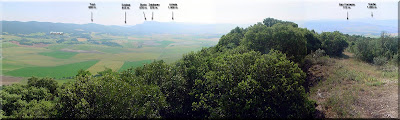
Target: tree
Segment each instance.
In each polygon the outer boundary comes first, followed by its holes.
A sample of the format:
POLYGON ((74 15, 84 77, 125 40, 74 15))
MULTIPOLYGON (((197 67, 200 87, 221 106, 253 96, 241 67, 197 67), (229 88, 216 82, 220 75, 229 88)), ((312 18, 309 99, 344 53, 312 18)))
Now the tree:
POLYGON ((86 71, 82 69, 81 69, 77 72, 79 73, 75 76, 80 77, 91 76, 91 73, 88 71, 86 71))
POLYGON ((329 55, 336 56, 340 56, 344 50, 344 49, 348 47, 348 44, 346 40, 347 38, 341 33, 337 31, 333 32, 324 32, 320 34, 320 38, 322 41, 322 47, 326 52, 329 55))
POLYGON ((71 41, 74 42, 79 42, 77 38, 72 38, 71 41))
POLYGON ((219 41, 218 44, 220 46, 227 46, 228 48, 232 48, 236 46, 239 46, 239 44, 241 40, 244 36, 245 32, 243 28, 242 28, 237 27, 233 29, 227 34, 222 36, 219 41))
POLYGON ((289 25, 293 27, 298 27, 298 25, 297 24, 292 22, 279 20, 272 18, 267 18, 263 20, 263 24, 267 26, 267 27, 271 27, 276 24, 278 23, 285 24, 289 25))
POLYGON ((308 100, 302 85, 306 76, 297 65, 287 59, 285 55, 275 50, 271 50, 268 54, 263 55, 259 52, 251 51, 247 53, 239 54, 227 54, 221 55, 215 58, 209 58, 211 68, 204 75, 204 79, 196 79, 193 88, 193 93, 196 99, 192 104, 194 110, 207 110, 209 114, 203 114, 207 117, 214 118, 273 118, 297 118, 310 117, 314 110, 314 106, 313 102, 308 100))
POLYGON ((279 50, 288 55, 290 59, 299 62, 304 58, 307 53, 307 39, 304 35, 303 31, 298 28, 295 28, 289 25, 278 23, 271 27, 267 27, 259 23, 249 28, 248 29, 241 44, 245 46, 251 50, 259 51, 264 54, 268 53, 270 49, 274 49, 279 50))
POLYGON ((354 45, 351 46, 352 51, 358 59, 371 63, 382 65, 388 61, 391 60, 396 59, 395 56, 398 52, 398 42, 397 38, 393 37, 390 37, 384 32, 383 31, 380 38, 371 38, 361 37, 357 39, 354 41, 354 45))
POLYGON ((55 93, 58 86, 58 84, 54 79, 50 78, 44 78, 40 79, 35 77, 32 77, 28 79, 28 85, 29 87, 33 86, 39 88, 43 87, 44 88, 48 89, 52 94, 57 94, 55 93))
MULTIPOLYGON (((2 91, 0 91, 0 97, 2 101, 1 106, 2 104, 2 110, 4 110, 4 116, 8 116, 12 118, 21 118, 30 117, 37 118, 53 116, 58 111, 47 112, 49 111, 42 111, 38 109, 33 110, 34 106, 36 106, 37 101, 52 101, 54 96, 50 93, 48 89, 44 87, 39 87, 24 85, 16 84, 15 84, 8 86, 4 86, 2 91), (31 109, 29 110, 26 109, 31 109)), ((54 106, 51 106, 47 108, 50 109, 54 110, 54 106)))
POLYGON ((355 56, 359 59, 364 61, 371 62, 373 61, 374 55, 372 52, 372 47, 369 42, 371 41, 369 40, 365 40, 367 39, 358 41, 357 40, 357 44, 355 44, 356 48, 355 46, 355 54, 356 52, 355 56))
POLYGON ((305 75, 298 66, 294 63, 286 59, 285 55, 277 51, 273 51, 268 54, 263 56, 263 58, 257 59, 255 63, 251 68, 253 72, 252 71, 251 77, 260 84, 261 88, 260 92, 255 92, 260 94, 260 98, 265 100, 261 101, 267 101, 260 106, 264 106, 264 111, 265 109, 268 117, 300 118, 311 117, 315 109, 315 102, 308 100, 308 99, 303 86, 302 85, 305 81, 305 75))
POLYGON ((56 41, 56 43, 61 43, 67 41, 65 39, 61 38, 61 39, 56 41))
POLYGON ((305 33, 305 36, 307 40, 307 45, 306 43, 307 50, 307 54, 309 54, 313 51, 315 51, 321 48, 321 44, 322 44, 320 39, 318 38, 318 34, 316 34, 314 30, 314 33, 312 29, 312 31, 310 31, 306 29, 300 29, 304 32, 302 33, 305 33))
POLYGON ((106 72, 101 72, 103 76, 95 77, 86 75, 84 76, 78 75, 74 83, 65 85, 62 88, 59 95, 60 99, 59 105, 60 117, 65 118, 160 118, 160 112, 166 105, 165 98, 158 86, 152 85, 140 84, 142 79, 138 79, 124 76, 104 71, 106 72), (128 81, 139 81, 136 86, 131 85, 128 81))
POLYGON ((24 107, 17 111, 13 111, 13 115, 10 117, 17 118, 52 118, 56 117, 57 113, 57 111, 55 105, 56 105, 53 101, 49 101, 41 100, 39 101, 33 100, 28 103, 24 107))

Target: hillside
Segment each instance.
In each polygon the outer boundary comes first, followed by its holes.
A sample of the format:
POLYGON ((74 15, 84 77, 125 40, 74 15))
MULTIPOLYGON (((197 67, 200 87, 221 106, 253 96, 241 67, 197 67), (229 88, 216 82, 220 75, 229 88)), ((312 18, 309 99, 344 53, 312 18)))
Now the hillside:
POLYGON ((324 59, 320 58, 322 64, 317 64, 310 68, 310 74, 315 77, 319 77, 321 81, 313 87, 311 87, 310 94, 310 98, 317 101, 317 109, 324 112, 325 117, 330 118, 398 118, 398 86, 397 84, 398 80, 397 67, 391 65, 379 67, 360 61, 355 58, 353 53, 345 52, 343 58, 334 58, 324 59))
MULTIPOLYGON (((272 18, 267 18, 262 21, 245 28, 236 27, 220 37, 217 44, 206 47, 186 53, 173 62, 167 63, 163 60, 154 60, 159 54, 151 50, 156 50, 167 56, 171 56, 169 52, 165 53, 170 47, 175 47, 190 38, 186 37, 179 39, 173 37, 168 41, 153 40, 154 36, 165 40, 165 35, 158 36, 152 35, 150 40, 144 40, 147 36, 140 36, 120 37, 101 34, 99 37, 92 33, 90 39, 107 44, 88 47, 88 40, 80 38, 67 40, 83 50, 67 49, 60 46, 45 48, 39 48, 37 53, 33 53, 33 48, 25 47, 23 52, 14 49, 21 49, 12 44, 20 37, 33 36, 39 36, 43 34, 9 36, 10 56, 16 53, 22 53, 39 58, 52 57, 48 63, 38 59, 36 64, 44 66, 49 63, 60 64, 57 60, 69 58, 82 61, 59 66, 47 66, 46 72, 34 71, 41 74, 41 78, 35 77, 29 78, 26 84, 14 84, 7 86, 2 86, 1 99, 5 101, 1 112, 1 117, 10 118, 164 118, 205 119, 228 118, 252 118, 256 119, 275 118, 284 118, 288 119, 305 118, 381 117, 398 117, 396 106, 389 106, 398 102, 394 92, 397 88, 398 70, 395 66, 399 61, 397 42, 397 38, 391 37, 383 31, 380 38, 373 38, 356 35, 344 34, 338 31, 320 33, 304 28, 293 22, 279 20, 272 18), (74 75, 69 74, 71 80, 60 85, 55 79, 45 76, 56 72, 63 73, 63 68, 77 70, 76 66, 83 67, 74 75), (66 52, 77 51, 82 53, 59 55, 60 51, 66 52), (102 37, 123 39, 115 40, 111 43, 102 37), (123 46, 128 42, 136 46, 123 46), (93 58, 103 58, 98 63, 93 58), (95 64, 96 67, 86 68, 95 64)), ((12 74, 27 73, 19 70, 35 70, 40 68, 34 67, 17 69, 18 65, 9 65, 12 74)), ((19 59, 6 61, 12 63, 27 56, 11 56, 19 59)), ((179 51, 187 44, 183 43, 171 53, 179 51)), ((19 41, 25 44, 31 40, 24 39, 19 41)), ((213 39, 200 38, 212 43, 213 39)), ((21 61, 27 63, 32 61, 21 61)))

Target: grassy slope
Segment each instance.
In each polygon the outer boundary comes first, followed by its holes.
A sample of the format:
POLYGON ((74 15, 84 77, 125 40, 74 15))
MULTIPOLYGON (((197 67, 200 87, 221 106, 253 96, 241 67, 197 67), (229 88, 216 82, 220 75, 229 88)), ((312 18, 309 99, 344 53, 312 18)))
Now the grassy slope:
POLYGON ((383 118, 390 117, 398 117, 397 108, 398 99, 397 82, 398 77, 397 74, 397 70, 394 69, 390 71, 382 71, 380 68, 361 61, 356 60, 351 53, 344 52, 349 58, 330 58, 331 62, 331 65, 325 65, 327 67, 319 71, 324 72, 328 75, 315 86, 310 89, 310 98, 317 101, 318 106, 317 109, 323 111, 326 117, 331 118, 355 117, 372 118, 379 117, 383 118))

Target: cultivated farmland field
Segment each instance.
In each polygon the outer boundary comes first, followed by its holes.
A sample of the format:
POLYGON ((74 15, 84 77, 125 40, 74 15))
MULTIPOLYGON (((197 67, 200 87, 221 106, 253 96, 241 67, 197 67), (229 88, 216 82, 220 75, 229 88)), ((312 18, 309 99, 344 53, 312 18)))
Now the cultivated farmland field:
POLYGON ((118 71, 118 69, 125 63, 122 61, 117 61, 107 60, 104 60, 100 61, 86 70, 90 71, 92 73, 97 73, 102 71, 106 69, 107 68, 112 69, 114 71, 118 71))
POLYGON ((68 77, 76 75, 78 70, 82 69, 86 70, 87 69, 98 62, 97 60, 92 60, 94 61, 89 61, 76 63, 63 65, 52 67, 27 67, 11 71, 4 73, 11 76, 26 77, 36 76, 39 77, 50 77, 57 78, 68 77))
POLYGON ((57 51, 53 51, 51 52, 47 52, 39 53, 40 55, 52 57, 57 58, 63 59, 67 59, 72 57, 76 55, 77 54, 79 53, 75 52, 69 52, 57 51))
POLYGON ((196 51, 205 47, 209 47, 217 44, 219 38, 214 35, 210 36, 204 35, 167 35, 163 34, 145 35, 117 36, 106 34, 91 33, 75 34, 77 35, 67 33, 61 36, 49 35, 45 33, 36 33, 34 34, 4 34, 2 45, 3 59, 1 60, 2 66, 2 72, 3 78, 12 78, 11 81, 17 78, 19 79, 15 81, 24 84, 28 78, 33 76, 40 77, 49 77, 54 78, 61 83, 64 83, 73 80, 72 78, 76 75, 78 70, 82 69, 90 72, 95 75, 107 68, 120 72, 129 68, 135 68, 154 61, 155 60, 163 60, 168 63, 174 62, 182 57, 182 55, 191 51, 196 51))

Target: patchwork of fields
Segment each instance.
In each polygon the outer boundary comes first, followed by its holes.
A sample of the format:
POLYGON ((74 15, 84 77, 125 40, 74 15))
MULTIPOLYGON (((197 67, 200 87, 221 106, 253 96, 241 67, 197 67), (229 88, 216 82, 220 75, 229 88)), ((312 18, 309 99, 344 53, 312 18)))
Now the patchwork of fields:
POLYGON ((26 35, 3 35, 2 49, 3 57, 1 61, 2 67, 2 73, 3 79, 19 77, 24 81, 29 77, 33 76, 42 77, 51 77, 63 82, 70 81, 72 77, 76 75, 79 69, 87 70, 95 74, 109 68, 115 71, 122 71, 132 67, 133 68, 139 67, 146 63, 150 63, 155 60, 163 60, 168 63, 173 62, 181 58, 183 54, 194 51, 217 44, 219 38, 209 38, 206 36, 175 35, 127 36, 115 36, 91 33, 91 39, 77 37, 65 38, 50 38, 44 34, 36 34, 40 36, 33 37, 26 35), (64 41, 59 41, 61 39, 64 41))

